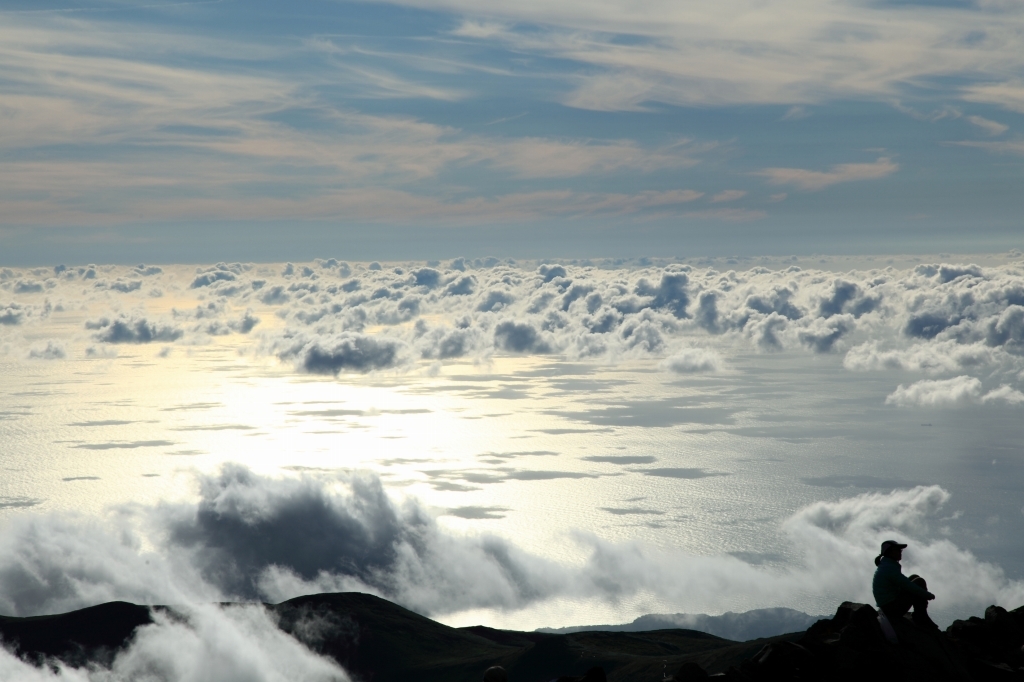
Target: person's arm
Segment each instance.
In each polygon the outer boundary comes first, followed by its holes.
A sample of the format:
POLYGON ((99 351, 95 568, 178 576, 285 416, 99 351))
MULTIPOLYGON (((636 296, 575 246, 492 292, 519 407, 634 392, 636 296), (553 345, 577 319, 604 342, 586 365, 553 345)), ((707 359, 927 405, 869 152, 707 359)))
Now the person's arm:
POLYGON ((935 598, 935 595, 911 581, 911 580, 900 572, 893 572, 892 578, 896 584, 898 584, 900 590, 908 592, 914 597, 930 600, 935 598))

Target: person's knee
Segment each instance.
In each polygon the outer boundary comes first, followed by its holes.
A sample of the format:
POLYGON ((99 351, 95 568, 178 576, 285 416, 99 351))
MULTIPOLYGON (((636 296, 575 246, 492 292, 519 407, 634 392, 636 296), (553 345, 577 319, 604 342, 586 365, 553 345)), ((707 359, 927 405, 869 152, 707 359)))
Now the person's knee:
POLYGON ((924 578, 918 575, 914 574, 909 576, 909 580, 914 584, 922 588, 927 590, 927 584, 924 578))

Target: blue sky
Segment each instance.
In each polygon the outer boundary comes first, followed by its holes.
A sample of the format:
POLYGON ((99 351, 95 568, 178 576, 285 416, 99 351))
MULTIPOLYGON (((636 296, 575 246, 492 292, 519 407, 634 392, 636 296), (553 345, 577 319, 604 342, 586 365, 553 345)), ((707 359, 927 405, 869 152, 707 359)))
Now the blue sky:
POLYGON ((522 257, 996 251, 1020 246, 1024 147, 1024 50, 1020 49, 1024 10, 1015 2, 723 2, 518 2, 413 2, 347 2, 5 2, 0 5, 0 260, 13 266, 56 262, 276 260, 335 255, 352 259, 436 258, 493 254, 522 257))

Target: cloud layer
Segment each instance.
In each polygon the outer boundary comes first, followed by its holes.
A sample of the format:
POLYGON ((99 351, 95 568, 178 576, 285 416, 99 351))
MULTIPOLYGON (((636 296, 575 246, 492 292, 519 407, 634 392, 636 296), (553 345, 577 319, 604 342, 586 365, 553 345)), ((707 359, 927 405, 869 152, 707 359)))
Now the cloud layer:
POLYGON ((275 621, 262 607, 254 605, 219 608, 214 605, 176 605, 177 612, 174 616, 158 611, 152 613, 154 623, 140 627, 135 633, 128 647, 116 656, 109 669, 103 667, 75 668, 58 662, 46 667, 37 668, 17 658, 4 648, 0 648, 0 676, 11 682, 118 682, 145 679, 157 679, 170 682, 275 682, 285 679, 303 682, 349 682, 349 676, 331 660, 317 655, 279 629, 275 621))
MULTIPOLYGON (((812 504, 794 513, 780 526, 787 543, 800 548, 800 560, 780 570, 748 563, 728 555, 698 556, 646 547, 638 543, 613 543, 582 532, 572 539, 586 549, 587 558, 582 565, 562 564, 525 552, 508 539, 487 535, 463 535, 443 530, 416 499, 389 496, 375 475, 359 473, 281 478, 264 477, 238 465, 226 465, 217 475, 199 475, 199 500, 194 503, 144 507, 106 518, 23 515, 0 530, 0 608, 13 615, 59 612, 110 600, 181 604, 228 599, 277 601, 310 592, 357 590, 381 595, 422 613, 437 616, 479 609, 513 611, 558 598, 613 603, 643 595, 678 609, 715 611, 727 594, 755 606, 781 606, 812 595, 821 609, 844 599, 869 601, 872 560, 881 538, 895 535, 911 543, 906 570, 925 573, 938 599, 934 610, 948 618, 995 603, 1011 606, 1024 602, 1024 585, 937 535, 933 529, 951 495, 935 485, 812 504)), ((254 628, 261 615, 247 612, 242 620, 254 628)))
POLYGON ((615 262, 530 263, 462 258, 443 263, 351 264, 325 258, 306 265, 267 266, 221 263, 188 271, 182 268, 146 269, 108 266, 7 271, 0 284, 0 336, 9 352, 25 358, 53 360, 113 356, 121 344, 204 345, 219 337, 256 357, 269 356, 301 372, 329 375, 410 370, 462 361, 487 362, 498 355, 549 356, 605 363, 656 361, 666 371, 682 374, 728 371, 733 353, 840 355, 845 369, 855 372, 904 372, 885 402, 891 406, 946 407, 1018 404, 1024 361, 1024 271, 1019 264, 986 267, 953 263, 921 264, 910 270, 882 269, 838 273, 794 267, 720 271, 683 263, 615 262), (167 292, 195 301, 194 307, 167 307, 160 302, 167 292), (74 330, 67 327, 73 309, 94 311, 74 330), (145 270, 138 288, 108 286, 145 270))

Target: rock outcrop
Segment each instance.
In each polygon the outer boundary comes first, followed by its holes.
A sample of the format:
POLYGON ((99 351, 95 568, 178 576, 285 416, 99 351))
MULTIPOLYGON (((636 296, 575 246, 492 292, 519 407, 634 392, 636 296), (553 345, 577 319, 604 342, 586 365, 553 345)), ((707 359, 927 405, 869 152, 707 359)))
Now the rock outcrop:
MULTIPOLYGON (((1024 606, 1012 611, 996 606, 989 607, 982 618, 955 621, 945 632, 918 627, 908 616, 891 623, 896 641, 891 643, 883 632, 877 611, 869 605, 844 602, 832 618, 818 621, 797 639, 769 643, 751 658, 711 678, 734 682, 774 682, 828 680, 837 682, 867 680, 882 682, 985 682, 1001 680, 1024 680, 1024 606)), ((685 663, 674 677, 677 682, 704 679, 705 672, 685 663)))

